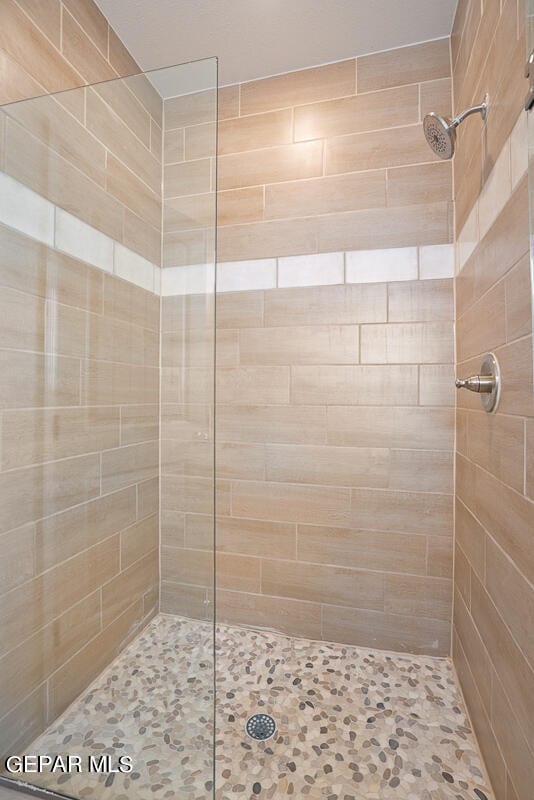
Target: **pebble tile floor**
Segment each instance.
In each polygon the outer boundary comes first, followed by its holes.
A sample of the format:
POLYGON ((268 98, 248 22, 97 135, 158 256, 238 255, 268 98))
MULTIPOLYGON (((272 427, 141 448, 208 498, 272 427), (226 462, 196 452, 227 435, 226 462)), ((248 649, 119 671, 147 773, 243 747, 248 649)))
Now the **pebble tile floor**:
POLYGON ((212 631, 209 625, 161 614, 51 727, 27 749, 29 753, 127 756, 133 759, 134 773, 113 776, 86 774, 32 776, 32 783, 78 798, 114 800, 210 800, 257 800, 302 797, 326 800, 493 800, 449 660, 401 655, 341 645, 294 639, 272 633, 219 625, 217 629, 217 709, 215 791, 213 796, 213 686, 212 631), (277 731, 272 739, 258 743, 245 734, 245 722, 254 713, 269 713, 276 719, 277 731))

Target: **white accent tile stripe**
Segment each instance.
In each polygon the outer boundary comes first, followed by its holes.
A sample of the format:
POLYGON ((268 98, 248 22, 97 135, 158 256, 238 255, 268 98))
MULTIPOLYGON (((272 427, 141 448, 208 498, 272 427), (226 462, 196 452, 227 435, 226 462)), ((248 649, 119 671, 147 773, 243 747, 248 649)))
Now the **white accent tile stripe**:
POLYGON ((343 252, 338 252, 291 257, 282 257, 278 259, 278 287, 292 287, 342 284, 344 280, 344 256, 343 252))
POLYGON ((174 267, 167 267, 161 270, 161 292, 162 296, 184 295, 195 294, 213 294, 214 288, 214 263, 204 264, 174 267))
MULTIPOLYGON (((350 283, 391 282, 422 279, 452 278, 454 271, 454 243, 421 247, 377 249, 372 251, 357 251, 307 255, 274 259, 261 259, 236 262, 217 262, 217 293, 267 289, 329 285, 350 283), (346 263, 346 277, 344 273, 344 263, 346 263)), ((165 268, 161 270, 162 296, 213 292, 213 263, 165 268)))
POLYGON ((217 265, 217 292, 230 292, 248 290, 270 289, 276 287, 277 277, 277 259, 260 259, 251 261, 225 262, 217 265))
POLYGON ((423 246, 419 248, 419 279, 437 279, 450 278, 454 277, 454 244, 441 244, 443 245, 423 246))
POLYGON ((50 246, 54 245, 54 219, 55 205, 3 172, 0 172, 0 222, 34 238, 50 246))
POLYGON ((60 208, 56 208, 55 238, 54 243, 56 248, 85 262, 111 273, 114 265, 114 243, 112 239, 76 217, 60 208))
POLYGON ((403 281, 418 280, 418 247, 409 247, 407 248, 399 248, 355 251, 347 252, 346 257, 346 283, 370 283, 394 281, 403 281))
POLYGON ((154 265, 145 258, 122 245, 115 242, 114 246, 113 269, 114 273, 120 277, 146 289, 153 292, 155 291, 154 265))
POLYGON ((5 173, 0 171, 0 223, 15 229, 47 245, 112 274, 113 273, 126 280, 149 291, 159 294, 161 285, 160 267, 147 260, 137 253, 117 242, 73 215, 58 207, 5 173))

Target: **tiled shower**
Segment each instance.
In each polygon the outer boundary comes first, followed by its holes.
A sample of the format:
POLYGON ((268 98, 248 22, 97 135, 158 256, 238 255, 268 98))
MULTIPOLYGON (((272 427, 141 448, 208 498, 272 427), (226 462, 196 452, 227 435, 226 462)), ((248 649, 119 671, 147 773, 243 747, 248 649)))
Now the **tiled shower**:
POLYGON ((534 528, 534 410, 527 138, 523 73, 529 31, 522 0, 460 0, 451 36, 219 88, 216 58, 197 63, 198 88, 185 91, 183 66, 143 73, 92 1, 53 3, 57 16, 21 0, 3 0, 1 46, 5 73, 0 120, 1 359, 0 566, 0 749, 5 792, 14 779, 73 798, 279 798, 293 795, 346 800, 530 800, 534 768, 532 749, 532 532, 534 528), (132 758, 131 771, 86 774, 7 769, 8 756, 97 753, 116 763, 121 754, 132 758), (488 120, 473 119, 459 129, 455 161, 439 159, 425 141, 422 120, 432 110, 450 116, 488 93, 488 120), (455 390, 454 378, 478 373, 483 354, 492 351, 501 365, 502 393, 497 413, 484 413, 477 395, 455 390), (271 716, 277 731, 263 742, 247 736, 247 720, 256 713, 271 716))

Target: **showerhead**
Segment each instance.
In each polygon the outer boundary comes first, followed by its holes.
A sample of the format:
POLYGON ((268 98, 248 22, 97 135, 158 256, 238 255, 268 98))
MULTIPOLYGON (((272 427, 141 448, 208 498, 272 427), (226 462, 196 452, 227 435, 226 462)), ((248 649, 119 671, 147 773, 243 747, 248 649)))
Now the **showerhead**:
POLYGON ((424 133, 427 141, 432 150, 441 158, 446 160, 452 158, 455 152, 456 140, 456 129, 464 120, 467 117, 474 113, 480 113, 485 121, 488 103, 486 95, 482 104, 467 109, 452 120, 437 113, 433 112, 426 115, 423 122, 424 133))
POLYGON ((431 112, 425 116, 423 123, 424 131, 426 139, 432 150, 442 159, 451 159, 455 153, 456 134, 456 130, 451 121, 437 113, 431 112))

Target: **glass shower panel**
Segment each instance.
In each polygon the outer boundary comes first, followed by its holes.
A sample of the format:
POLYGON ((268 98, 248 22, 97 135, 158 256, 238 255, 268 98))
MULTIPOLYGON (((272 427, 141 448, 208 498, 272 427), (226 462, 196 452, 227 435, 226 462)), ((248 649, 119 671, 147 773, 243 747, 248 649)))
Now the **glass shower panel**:
POLYGON ((215 195, 217 87, 215 58, 13 103, 0 108, 0 359, 3 376, 0 391, 1 440, 0 481, 0 786, 19 782, 74 798, 207 798, 213 795, 214 661, 214 460, 213 456, 215 195))

